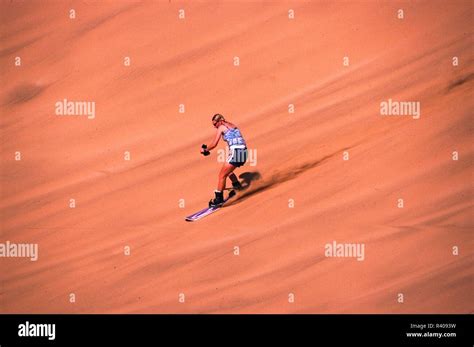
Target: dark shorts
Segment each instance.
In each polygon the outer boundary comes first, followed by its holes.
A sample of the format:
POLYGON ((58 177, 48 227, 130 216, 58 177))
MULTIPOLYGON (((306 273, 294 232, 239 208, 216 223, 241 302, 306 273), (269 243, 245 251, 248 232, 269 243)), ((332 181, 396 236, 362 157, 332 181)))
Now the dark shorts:
POLYGON ((245 164, 247 157, 248 153, 247 152, 247 148, 233 148, 235 149, 230 149, 229 158, 228 156, 227 162, 236 167, 239 167, 245 164))

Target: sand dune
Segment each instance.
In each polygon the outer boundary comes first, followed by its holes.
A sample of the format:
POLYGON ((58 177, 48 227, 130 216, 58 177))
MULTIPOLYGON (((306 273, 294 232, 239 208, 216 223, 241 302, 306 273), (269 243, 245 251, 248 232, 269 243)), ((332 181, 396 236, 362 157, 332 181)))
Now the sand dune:
POLYGON ((474 69, 472 57, 472 2, 459 0, 419 2, 180 2, 168 1, 146 2, 1 2, 0 54, 2 85, 0 93, 1 159, 0 242, 38 243, 39 260, 0 257, 0 311, 10 313, 133 313, 141 312, 272 313, 432 313, 473 312, 473 301, 472 98, 474 69), (200 146, 215 135, 209 118, 218 111, 240 127, 256 160, 235 172, 250 184, 230 205, 198 222, 186 223, 184 217, 205 207, 215 188, 220 164, 215 153, 208 157, 199 156, 200 146), (380 115, 380 103, 388 99, 421 102, 421 117, 380 115), (96 117, 55 115, 55 103, 64 99, 96 102, 96 117), (325 257, 325 245, 332 242, 365 244, 365 259, 325 257), (399 8, 404 9, 405 19, 396 18, 399 8), (179 9, 185 9, 185 19, 178 19, 179 9), (345 55, 350 58, 350 66, 342 66, 345 55), (288 9, 295 11, 295 19, 288 19, 288 9), (76 19, 69 19, 70 9, 76 10, 76 19), (124 66, 124 57, 130 57, 131 66, 124 66), (288 104, 294 104, 295 113, 288 113, 288 104), (404 208, 397 208, 398 199, 404 199, 404 208), (240 66, 233 66, 235 56, 240 57, 240 66), (452 58, 459 57, 459 66, 453 66, 452 58), (459 152, 459 160, 452 160, 453 151, 459 152), (16 56, 21 58, 21 66, 14 66, 16 56), (21 152, 21 160, 15 160, 15 152, 21 152))

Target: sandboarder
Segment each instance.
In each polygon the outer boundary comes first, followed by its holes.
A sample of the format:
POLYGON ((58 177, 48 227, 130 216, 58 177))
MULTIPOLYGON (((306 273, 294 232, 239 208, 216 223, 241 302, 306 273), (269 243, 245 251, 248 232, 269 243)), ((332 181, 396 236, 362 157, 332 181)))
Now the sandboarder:
POLYGON ((223 191, 225 190, 226 180, 228 176, 232 183, 233 188, 237 190, 241 189, 242 187, 237 177, 233 172, 236 168, 244 165, 247 159, 247 150, 246 143, 240 131, 237 126, 225 120, 224 116, 220 114, 215 114, 212 118, 212 123, 216 130, 216 136, 209 145, 202 145, 201 152, 204 155, 208 155, 210 151, 216 147, 219 142, 220 138, 227 142, 229 156, 219 172, 217 188, 215 191, 215 198, 210 200, 209 207, 221 206, 224 202, 223 191))

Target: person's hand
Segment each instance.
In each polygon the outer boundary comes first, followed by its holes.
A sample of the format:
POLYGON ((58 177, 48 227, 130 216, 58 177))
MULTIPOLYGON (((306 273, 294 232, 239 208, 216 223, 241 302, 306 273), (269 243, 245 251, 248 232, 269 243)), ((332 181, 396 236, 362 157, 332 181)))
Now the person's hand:
POLYGON ((203 144, 201 147, 201 154, 205 155, 203 156, 208 156, 210 153, 207 148, 207 145, 203 144))

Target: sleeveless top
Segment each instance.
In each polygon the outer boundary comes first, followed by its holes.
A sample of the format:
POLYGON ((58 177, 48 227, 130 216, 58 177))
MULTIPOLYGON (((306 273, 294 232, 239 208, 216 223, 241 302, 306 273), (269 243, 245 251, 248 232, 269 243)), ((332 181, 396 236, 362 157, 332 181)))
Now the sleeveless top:
POLYGON ((239 129, 237 128, 230 129, 229 127, 226 132, 222 134, 223 140, 227 142, 229 148, 244 148, 246 147, 246 143, 239 129))

